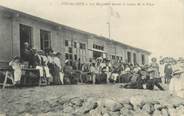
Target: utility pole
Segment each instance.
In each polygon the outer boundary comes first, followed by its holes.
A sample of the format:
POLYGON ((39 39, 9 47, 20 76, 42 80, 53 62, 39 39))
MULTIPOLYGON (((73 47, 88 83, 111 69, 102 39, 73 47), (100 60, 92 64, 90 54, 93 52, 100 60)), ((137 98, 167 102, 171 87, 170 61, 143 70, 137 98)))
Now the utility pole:
POLYGON ((112 46, 113 48, 114 46, 115 52, 115 60, 116 58, 116 45, 113 45, 113 42, 111 38, 111 26, 110 22, 111 21, 107 22, 108 26, 109 40, 111 40, 112 46))
POLYGON ((107 22, 108 26, 109 39, 111 40, 111 27, 110 22, 107 22))

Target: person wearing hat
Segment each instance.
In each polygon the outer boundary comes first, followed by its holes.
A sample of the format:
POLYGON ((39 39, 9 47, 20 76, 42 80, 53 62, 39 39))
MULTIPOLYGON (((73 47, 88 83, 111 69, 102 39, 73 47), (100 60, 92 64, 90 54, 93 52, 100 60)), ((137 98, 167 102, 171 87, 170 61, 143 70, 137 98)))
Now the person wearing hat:
POLYGON ((172 70, 173 72, 172 67, 170 63, 167 63, 164 68, 165 78, 165 83, 167 83, 167 85, 170 81, 172 77, 172 70))
POLYGON ((120 82, 125 83, 129 82, 131 76, 130 72, 131 72, 130 68, 128 64, 124 64, 124 68, 121 72, 120 77, 120 82))
POLYGON ((53 67, 52 72, 53 80, 53 84, 58 85, 62 84, 61 80, 60 79, 60 73, 62 66, 61 68, 61 63, 59 57, 60 57, 60 53, 53 52, 52 59, 53 60, 52 65, 52 69, 53 67))
POLYGON ((73 72, 73 69, 71 65, 70 66, 70 62, 67 58, 67 60, 65 60, 65 64, 63 69, 64 75, 64 79, 67 84, 72 84, 73 80, 73 74, 72 76, 73 72))
POLYGON ((184 84, 183 86, 184 80, 183 75, 184 71, 183 70, 178 68, 179 69, 174 70, 172 75, 172 79, 170 80, 169 89, 170 95, 173 95, 184 98, 184 84))
POLYGON ((40 50, 36 51, 36 52, 34 56, 35 56, 35 62, 34 60, 35 64, 35 67, 38 71, 39 69, 39 74, 41 78, 42 82, 44 79, 44 72, 42 63, 43 61, 42 56, 43 54, 41 50, 40 50))
POLYGON ((62 53, 58 52, 55 54, 54 61, 56 65, 59 69, 59 74, 60 80, 59 79, 57 80, 62 82, 60 83, 63 84, 64 84, 64 78, 63 67, 61 65, 61 54, 62 53))
POLYGON ((28 66, 30 67, 33 66, 34 61, 33 58, 33 52, 31 47, 28 42, 25 42, 24 44, 24 48, 21 52, 21 58, 23 61, 28 62, 28 66))
POLYGON ((110 62, 110 60, 106 59, 104 60, 105 64, 102 69, 102 70, 106 75, 106 83, 110 83, 109 82, 111 75, 112 68, 110 62))
POLYGON ((95 72, 97 72, 97 68, 95 67, 95 63, 92 62, 90 66, 90 71, 92 79, 92 83, 95 84, 96 82, 96 77, 97 73, 95 72))
POLYGON ((138 73, 140 77, 141 78, 137 78, 137 80, 133 82, 128 83, 128 84, 123 85, 119 86, 122 87, 132 89, 144 89, 153 90, 155 85, 158 89, 159 89, 163 91, 164 89, 159 83, 156 79, 152 79, 150 78, 150 74, 148 73, 151 73, 146 70, 142 70, 138 73))

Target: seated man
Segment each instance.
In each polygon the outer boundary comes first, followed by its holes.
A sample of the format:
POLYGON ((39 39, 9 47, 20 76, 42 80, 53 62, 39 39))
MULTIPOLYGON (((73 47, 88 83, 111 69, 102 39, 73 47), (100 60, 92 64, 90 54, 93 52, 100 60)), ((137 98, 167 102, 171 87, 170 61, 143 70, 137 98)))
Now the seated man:
POLYGON ((130 82, 130 80, 132 76, 130 68, 128 64, 125 64, 125 66, 124 70, 121 71, 120 76, 120 82, 122 83, 126 83, 130 82))
POLYGON ((112 66, 111 68, 110 60, 104 59, 104 63, 105 61, 103 68, 102 66, 102 71, 106 76, 106 83, 109 83, 109 79, 110 81, 112 66))
POLYGON ((121 85, 120 87, 131 89, 146 89, 153 90, 155 85, 157 87, 161 90, 164 90, 156 79, 150 79, 149 74, 151 72, 142 71, 141 74, 141 78, 138 78, 137 81, 128 83, 129 84, 121 85))
POLYGON ((81 79, 82 83, 84 82, 85 83, 89 83, 87 82, 92 81, 90 78, 90 68, 89 64, 85 63, 87 64, 83 64, 82 67, 81 77, 82 81, 81 79))
POLYGON ((64 80, 65 82, 64 83, 72 84, 73 82, 72 83, 73 79, 73 75, 72 77, 73 71, 73 69, 69 62, 69 60, 66 60, 65 63, 65 65, 63 69, 64 73, 64 77, 65 75, 64 80))
POLYGON ((119 75, 119 67, 114 67, 112 71, 111 80, 112 78, 113 83, 116 83, 117 80, 119 75))

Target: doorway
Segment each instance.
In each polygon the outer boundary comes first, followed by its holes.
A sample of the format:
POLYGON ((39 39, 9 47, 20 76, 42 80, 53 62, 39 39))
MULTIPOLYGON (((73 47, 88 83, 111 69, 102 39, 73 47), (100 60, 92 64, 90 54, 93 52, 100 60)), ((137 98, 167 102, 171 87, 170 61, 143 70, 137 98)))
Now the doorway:
POLYGON ((22 56, 24 51, 24 43, 27 42, 29 43, 30 47, 32 47, 32 27, 26 25, 20 24, 20 56, 22 56))
POLYGON ((135 65, 137 64, 137 56, 135 52, 133 55, 134 66, 135 65))

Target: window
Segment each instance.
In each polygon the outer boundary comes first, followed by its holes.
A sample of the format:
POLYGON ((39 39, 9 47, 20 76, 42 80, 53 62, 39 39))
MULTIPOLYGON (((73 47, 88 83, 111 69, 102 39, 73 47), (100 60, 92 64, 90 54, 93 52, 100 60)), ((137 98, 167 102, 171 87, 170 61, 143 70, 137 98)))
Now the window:
POLYGON ((128 63, 131 63, 131 53, 129 52, 127 52, 128 63))
POLYGON ((69 44, 68 40, 65 40, 65 46, 69 46, 69 44))
POLYGON ((115 57, 116 56, 112 55, 112 59, 115 59, 115 57))
POLYGON ((74 58, 74 60, 77 60, 77 55, 75 53, 74 58))
POLYGON ((137 57, 135 52, 133 55, 134 60, 133 58, 134 64, 134 65, 137 64, 137 57))
POLYGON ((72 53, 72 47, 69 47, 69 53, 72 53))
POLYGON ((73 58, 72 54, 69 54, 69 59, 72 60, 73 58))
POLYGON ((46 50, 51 48, 51 33, 49 31, 41 30, 40 31, 40 38, 41 50, 46 50))
POLYGON ((100 45, 93 44, 93 48, 96 49, 104 51, 102 50, 104 50, 104 46, 98 46, 100 45))
POLYGON ((141 58, 142 56, 142 63, 144 66, 145 62, 145 56, 142 54, 141 58))
POLYGON ((65 59, 72 60, 73 59, 72 54, 65 53, 65 59))
POLYGON ((74 42, 74 48, 77 48, 77 42, 74 42))
POLYGON ((82 43, 80 43, 80 49, 86 49, 86 45, 82 43))
POLYGON ((68 55, 69 54, 65 53, 65 59, 69 59, 68 55))
POLYGON ((20 33, 20 56, 22 56, 24 51, 24 46, 25 48, 24 43, 27 42, 28 42, 31 48, 32 46, 33 48, 32 44, 32 40, 33 42, 32 37, 33 31, 32 27, 26 25, 20 24, 20 31, 19 29, 20 33))

